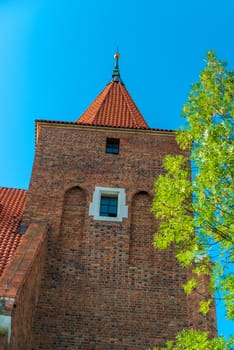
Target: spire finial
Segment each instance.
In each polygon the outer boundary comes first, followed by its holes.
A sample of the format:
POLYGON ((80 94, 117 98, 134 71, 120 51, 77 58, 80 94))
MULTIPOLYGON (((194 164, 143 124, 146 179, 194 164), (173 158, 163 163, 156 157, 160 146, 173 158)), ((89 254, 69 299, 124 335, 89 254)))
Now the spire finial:
POLYGON ((115 60, 115 64, 112 76, 112 81, 117 82, 122 82, 120 75, 120 73, 118 63, 120 56, 119 52, 118 51, 118 47, 117 50, 115 54, 114 55, 115 60))

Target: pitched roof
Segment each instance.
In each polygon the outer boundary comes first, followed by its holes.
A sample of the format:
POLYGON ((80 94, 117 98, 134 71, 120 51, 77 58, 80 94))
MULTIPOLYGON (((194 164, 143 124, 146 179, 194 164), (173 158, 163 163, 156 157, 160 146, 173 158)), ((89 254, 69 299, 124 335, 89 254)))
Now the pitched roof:
POLYGON ((78 124, 82 124, 96 126, 101 126, 118 127, 140 129, 150 129, 129 93, 126 88, 121 79, 118 64, 119 54, 115 54, 116 62, 113 72, 112 76, 112 80, 102 91, 96 98, 93 102, 81 116, 77 121, 78 124))
POLYGON ((21 240, 22 234, 18 233, 19 228, 23 213, 27 191, 23 190, 8 188, 0 188, 0 276, 1 276, 12 257, 21 240))
POLYGON ((97 126, 104 126, 117 127, 130 128, 149 129, 149 127, 138 109, 124 85, 120 82, 113 81, 107 85, 94 101, 88 108, 81 116, 77 121, 78 124, 83 124, 97 126))

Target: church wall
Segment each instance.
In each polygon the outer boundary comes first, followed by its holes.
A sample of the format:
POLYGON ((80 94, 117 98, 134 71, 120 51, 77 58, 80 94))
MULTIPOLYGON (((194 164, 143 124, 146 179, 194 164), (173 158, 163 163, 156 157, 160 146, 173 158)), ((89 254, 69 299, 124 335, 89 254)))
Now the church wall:
POLYGON ((155 262, 154 261, 155 249, 152 244, 152 239, 153 235, 156 231, 157 223, 150 210, 151 210, 152 202, 153 198, 146 192, 141 191, 141 192, 136 193, 133 197, 131 205, 132 207, 131 213, 130 247, 129 256, 129 260, 130 264, 134 266, 138 266, 153 267, 155 262))
POLYGON ((49 222, 51 229, 48 241, 47 255, 38 307, 34 319, 32 349, 90 349, 140 350, 163 344, 174 336, 178 330, 192 325, 186 300, 180 285, 186 281, 186 273, 180 269, 171 251, 159 251, 152 248, 152 236, 159 224, 149 211, 153 193, 153 181, 162 171, 162 160, 165 155, 179 153, 173 134, 168 132, 119 130, 111 128, 88 128, 69 125, 42 123, 24 218, 25 224, 36 220, 49 222), (119 222, 94 220, 89 214, 89 205, 93 201, 94 186, 125 189, 128 209, 128 217, 119 222), (106 137, 120 138, 120 150, 119 155, 105 153, 106 137))
POLYGON ((134 131, 103 128, 93 128, 85 129, 80 126, 64 125, 42 124, 38 141, 35 159, 24 217, 24 222, 29 222, 34 219, 39 220, 48 220, 58 234, 61 219, 64 193, 71 187, 79 186, 87 190, 88 196, 86 206, 90 203, 95 186, 114 187, 126 188, 127 194, 128 205, 133 195, 138 191, 146 190, 152 194, 154 178, 162 171, 162 160, 166 154, 179 152, 178 147, 174 139, 173 133, 154 132, 138 130, 134 131), (120 155, 105 154, 105 142, 107 137, 120 138, 120 155))

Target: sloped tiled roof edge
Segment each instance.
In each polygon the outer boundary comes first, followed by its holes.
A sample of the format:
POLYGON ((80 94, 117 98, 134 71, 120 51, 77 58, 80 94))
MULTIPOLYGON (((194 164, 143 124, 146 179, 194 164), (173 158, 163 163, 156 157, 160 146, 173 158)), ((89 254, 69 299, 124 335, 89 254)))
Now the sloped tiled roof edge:
POLYGON ((4 187, 0 187, 0 276, 2 275, 7 266, 11 260, 15 252, 21 241, 22 235, 19 231, 20 225, 24 210, 27 191, 25 190, 4 187))
POLYGON ((71 125, 79 127, 88 127, 91 129, 103 128, 114 129, 133 130, 137 131, 139 130, 147 132, 152 131, 164 132, 169 133, 174 133, 177 131, 172 129, 151 128, 141 128, 137 127, 131 128, 120 126, 100 125, 92 125, 83 123, 81 124, 76 123, 78 122, 73 122, 65 121, 41 119, 36 119, 35 121, 36 125, 38 123, 59 124, 64 125, 71 125))

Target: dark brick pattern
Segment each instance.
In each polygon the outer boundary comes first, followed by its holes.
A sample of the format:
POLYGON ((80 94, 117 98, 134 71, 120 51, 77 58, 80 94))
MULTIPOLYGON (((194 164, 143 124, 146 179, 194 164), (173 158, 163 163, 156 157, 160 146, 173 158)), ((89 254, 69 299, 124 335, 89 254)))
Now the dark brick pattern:
MULTIPOLYGON (((48 247, 39 302, 34 319, 31 348, 35 350, 93 349, 138 350, 165 344, 165 340, 172 339, 178 330, 191 327, 195 322, 195 316, 191 315, 191 308, 181 288, 187 277, 186 271, 181 271, 171 251, 159 251, 152 248, 152 236, 158 224, 150 212, 154 179, 163 172, 162 161, 165 154, 179 154, 173 133, 148 130, 143 131, 55 124, 38 122, 39 136, 36 155, 24 218, 24 225, 37 220, 48 222, 51 229, 48 239, 48 247), (87 214, 95 186, 125 188, 130 216, 121 222, 96 221, 87 214), (105 154, 106 137, 120 138, 120 155, 105 154)), ((206 329, 204 322, 200 328, 206 329)))
POLYGON ((11 316, 11 321, 12 325, 9 349, 12 350, 31 350, 30 343, 32 332, 32 323, 33 317, 38 300, 40 291, 41 275, 45 260, 47 241, 47 233, 48 229, 47 225, 32 223, 23 237, 18 248, 15 253, 8 266, 1 277, 0 290, 0 311, 2 315, 11 316))

